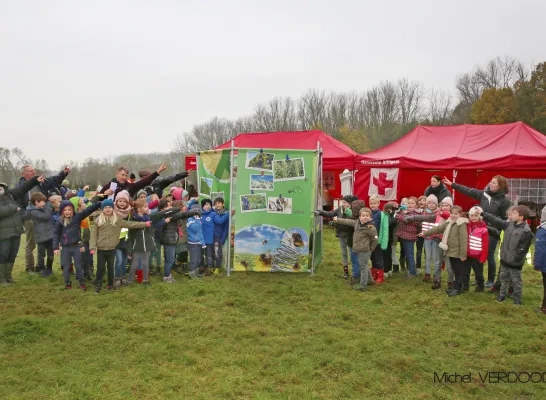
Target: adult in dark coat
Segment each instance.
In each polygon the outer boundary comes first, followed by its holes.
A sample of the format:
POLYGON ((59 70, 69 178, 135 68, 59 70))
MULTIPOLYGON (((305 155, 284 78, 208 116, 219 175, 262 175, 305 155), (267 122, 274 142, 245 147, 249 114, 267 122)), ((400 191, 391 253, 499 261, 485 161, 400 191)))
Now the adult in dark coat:
POLYGON ((426 189, 423 195, 427 197, 431 194, 434 194, 438 200, 438 204, 440 204, 444 198, 448 197, 452 197, 451 193, 443 183, 441 177, 437 175, 433 175, 431 178, 431 184, 426 189))
POLYGON ((44 183, 46 178, 34 176, 13 188, 9 190, 6 184, 0 182, 0 285, 8 285, 13 282, 12 275, 13 266, 20 247, 20 240, 21 236, 24 231, 24 215, 25 211, 21 209, 21 201, 31 189, 37 185, 44 183))
MULTIPOLYGON (((183 171, 177 174, 164 177, 158 177, 153 180, 151 184, 142 189, 146 192, 147 196, 155 194, 161 199, 163 196, 164 189, 175 182, 180 181, 184 179, 189 175, 187 171, 183 171)), ((150 175, 151 171, 147 170, 143 170, 138 172, 140 179, 143 179, 150 175)), ((137 194, 132 197, 136 198, 137 194)))
POLYGON ((132 183, 128 180, 129 172, 127 168, 123 167, 117 168, 116 177, 102 187, 99 194, 107 194, 104 192, 110 191, 111 186, 114 182, 116 185, 114 192, 114 202, 118 193, 124 190, 128 192, 131 198, 135 196, 139 191, 149 185, 167 168, 165 163, 162 163, 156 172, 150 174, 142 179, 132 183))
MULTIPOLYGON (((512 204, 507 196, 508 190, 508 183, 505 177, 498 175, 493 177, 485 190, 480 190, 453 183, 445 177, 442 182, 457 191, 465 195, 473 198, 479 201, 479 205, 484 212, 505 220, 507 219, 507 210, 512 204)), ((488 264, 488 280, 485 286, 490 287, 494 286, 495 275, 497 270, 495 253, 500 237, 500 231, 488 223, 487 225, 489 233, 488 264)))
MULTIPOLYGON (((29 204, 30 196, 36 192, 40 192, 49 199, 50 192, 54 191, 60 187, 63 181, 70 172, 70 168, 66 165, 59 174, 42 180, 37 184, 36 184, 19 199, 20 214, 24 217, 24 227, 26 240, 25 255, 25 268, 27 272, 33 272, 35 269, 35 260, 33 252, 36 247, 34 236, 34 226, 32 220, 26 216, 26 209, 29 204)), ((18 184, 20 187, 36 176, 36 172, 33 166, 28 163, 21 168, 21 177, 18 184)))

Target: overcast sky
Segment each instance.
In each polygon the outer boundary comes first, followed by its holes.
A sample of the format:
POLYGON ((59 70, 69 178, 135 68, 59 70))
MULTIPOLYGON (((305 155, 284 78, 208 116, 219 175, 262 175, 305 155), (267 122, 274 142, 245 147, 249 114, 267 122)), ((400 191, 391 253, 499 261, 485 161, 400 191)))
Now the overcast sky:
POLYGON ((497 56, 512 55, 528 65, 546 60, 545 0, 472 0, 446 1, 434 0, 348 1, 314 0, 305 1, 187 0, 0 0, 0 147, 20 147, 32 158, 45 158, 53 168, 70 159, 82 161, 86 158, 131 152, 169 151, 177 135, 214 116, 233 118, 250 114, 256 105, 277 96, 297 97, 310 88, 339 91, 362 91, 383 80, 396 80, 403 77, 421 81, 427 87, 452 89, 456 76, 497 56))

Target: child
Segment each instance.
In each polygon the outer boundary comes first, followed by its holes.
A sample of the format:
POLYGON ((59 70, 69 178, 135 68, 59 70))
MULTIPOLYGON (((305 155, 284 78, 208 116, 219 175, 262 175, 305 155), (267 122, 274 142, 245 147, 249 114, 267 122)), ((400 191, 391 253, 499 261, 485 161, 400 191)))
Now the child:
MULTIPOLYGON (((432 263, 434 266, 434 283, 431 289, 439 289, 441 286, 442 249, 440 249, 439 244, 441 240, 441 235, 433 235, 424 239, 425 257, 425 275, 423 281, 425 283, 430 281, 431 267, 432 263)), ((408 217, 409 220, 421 222, 421 230, 424 232, 437 226, 444 223, 446 219, 450 218, 450 212, 442 212, 438 207, 438 201, 436 196, 432 194, 427 197, 427 204, 423 215, 417 215, 412 217, 408 217)))
MULTIPOLYGON (((418 274, 420 274, 422 266, 422 258, 424 243, 424 238, 418 236, 416 244, 416 269, 418 274)), ((427 204, 427 196, 420 196, 418 199, 418 210, 419 214, 423 214, 426 208, 427 204)), ((421 233, 421 227, 419 224, 418 229, 418 233, 421 233)), ((430 274, 429 277, 430 280, 430 274)))
MULTIPOLYGON (((201 278, 202 276, 199 272, 199 268, 202 257, 202 250, 207 248, 203 234, 200 213, 188 218, 186 226, 186 230, 188 238, 188 249, 190 257, 189 268, 189 278, 201 278)), ((197 203, 192 206, 190 211, 200 211, 200 205, 197 203)))
MULTIPOLYGON (((128 284, 126 277, 127 269, 127 242, 128 230, 126 227, 122 227, 118 238, 119 240, 115 250, 115 276, 114 285, 117 287, 124 286, 128 284)), ((131 211, 130 202, 130 196, 128 190, 122 190, 116 195, 114 205, 114 213, 120 218, 127 221, 131 211)))
POLYGON ((229 231, 229 214, 225 208, 224 203, 224 198, 219 197, 214 200, 214 206, 216 214, 213 219, 214 225, 214 268, 219 271, 222 266, 223 254, 223 246, 227 238, 229 231))
MULTIPOLYGON (((440 251, 442 261, 443 259, 445 264, 445 268, 448 272, 448 290, 451 290, 453 288, 454 280, 455 280, 454 273, 449 257, 445 257, 444 251, 440 251)), ((447 212, 451 214, 451 209, 453 206, 453 201, 451 197, 445 197, 440 203, 439 207, 442 214, 447 212)))
POLYGON ((53 274, 52 268, 53 262, 53 246, 54 222, 52 216, 52 208, 51 204, 46 203, 46 196, 41 192, 34 192, 30 198, 30 203, 27 209, 27 214, 34 224, 34 232, 35 242, 38 248, 37 272, 40 272, 44 278, 53 274), (47 260, 44 265, 44 259, 47 254, 47 260))
POLYGON ((149 285, 149 267, 150 255, 152 251, 157 250, 154 239, 155 233, 155 228, 162 219, 166 218, 164 222, 167 223, 171 221, 167 218, 175 214, 175 209, 168 209, 151 215, 145 197, 134 201, 133 212, 130 219, 139 222, 146 222, 150 221, 153 225, 142 229, 129 229, 128 238, 128 251, 131 256, 131 265, 128 277, 128 283, 131 284, 137 268, 141 267, 143 271, 143 283, 149 285))
MULTIPOLYGON (((141 229, 151 226, 150 221, 144 222, 129 222, 119 217, 115 212, 115 205, 112 200, 108 199, 103 201, 100 205, 102 212, 96 219, 91 233, 90 244, 90 254, 97 254, 97 268, 95 284, 95 294, 99 294, 101 290, 103 277, 106 267, 108 275, 108 282, 107 289, 111 291, 114 287, 114 262, 115 250, 119 243, 120 232, 123 228, 128 229, 141 229)), ((92 206, 83 211, 85 212, 94 207, 92 206)))
POLYGON ((482 215, 485 221, 500 230, 505 230, 501 250, 501 271, 500 276, 501 286, 499 295, 497 299, 498 302, 504 302, 510 285, 511 284, 513 288, 514 305, 521 305, 523 284, 522 281, 522 268, 526 261, 527 253, 532 243, 533 235, 525 220, 529 217, 530 212, 528 208, 519 204, 513 208, 508 221, 499 218, 485 212, 482 215))
MULTIPOLYGON (((482 217, 483 209, 478 206, 470 208, 469 215, 470 222, 468 225, 468 249, 467 254, 468 256, 466 262, 469 265, 465 268, 470 272, 471 268, 474 272, 477 284, 475 291, 480 293, 484 292, 484 273, 483 268, 488 255, 489 237, 487 226, 482 217)), ((469 287, 469 273, 467 279, 465 282, 465 288, 469 287)))
MULTIPOLYGON (((350 250, 352 247, 352 238, 354 231, 352 227, 344 225, 338 224, 335 227, 335 235, 338 239, 341 251, 343 270, 343 278, 348 280, 348 263, 350 250)), ((342 198, 340 207, 339 207, 331 212, 327 212, 322 210, 317 210, 316 214, 323 217, 332 218, 336 216, 340 218, 353 219, 353 216, 351 210, 351 202, 359 199, 355 197, 357 196, 347 195, 342 198)))
MULTIPOLYGON (((388 236, 387 247, 382 250, 384 273, 387 277, 392 275, 393 262, 392 255, 392 248, 394 235, 393 234, 396 228, 397 224, 395 217, 395 214, 397 206, 396 202, 388 202, 383 209, 383 213, 386 218, 388 225, 388 230, 387 232, 388 236)), ((384 240, 380 231, 379 240, 380 244, 382 244, 384 240)), ((385 225, 382 221, 382 227, 385 225)))
POLYGON ((406 220, 406 217, 417 215, 419 215, 417 208, 417 198, 413 197, 409 197, 407 204, 407 209, 401 213, 396 214, 396 218, 399 223, 397 235, 401 242, 405 258, 407 259, 409 272, 406 279, 411 279, 417 275, 415 266, 414 249, 414 244, 417 239, 417 228, 420 224, 418 222, 406 220))
POLYGON ((543 296, 542 305, 535 311, 546 315, 546 206, 542 209, 541 216, 541 222, 536 232, 535 251, 533 264, 535 270, 541 272, 542 277, 543 289, 543 296))
POLYGON ((424 238, 436 234, 443 233, 443 237, 439 247, 446 252, 446 256, 450 259, 451 265, 455 274, 455 282, 452 289, 447 291, 449 297, 460 295, 462 292, 464 283, 469 275, 469 264, 465 262, 467 258, 468 246, 468 236, 467 225, 469 222, 463 215, 462 208, 454 205, 451 209, 450 219, 442 224, 431 229, 425 231, 421 234, 424 238))
POLYGON ((63 200, 60 205, 60 215, 56 222, 54 232, 53 242, 54 254, 57 255, 61 252, 61 264, 63 267, 63 274, 65 282, 65 289, 69 290, 73 288, 70 279, 70 266, 73 260, 76 271, 76 277, 80 284, 80 289, 85 291, 86 289, 81 263, 81 230, 80 225, 82 220, 86 218, 96 210, 101 207, 101 203, 97 202, 84 210, 76 213, 73 203, 68 200, 63 200), (62 251, 58 250, 62 245, 62 251))
POLYGON ((334 217, 333 221, 337 224, 341 224, 349 226, 353 226, 354 230, 353 241, 353 248, 358 256, 361 277, 360 284, 353 285, 353 289, 358 290, 365 291, 366 289, 368 277, 368 264, 371 254, 377 246, 378 240, 377 230, 372 222, 371 211, 369 208, 362 208, 359 213, 359 220, 353 220, 334 217))
POLYGON ((383 251, 387 248, 389 239, 389 225, 388 216, 381 212, 379 208, 380 204, 380 198, 376 195, 371 195, 369 199, 369 204, 371 211, 372 220, 378 234, 378 241, 379 245, 374 249, 371 255, 372 267, 372 275, 376 284, 380 284, 384 282, 383 251))
MULTIPOLYGON (((82 260, 82 267, 84 275, 84 279, 88 280, 88 281, 92 280, 93 258, 89 251, 90 231, 90 220, 93 216, 89 216, 88 218, 83 219, 80 225, 82 232, 82 242, 84 249, 81 256, 82 260)), ((70 200, 74 206, 78 213, 87 208, 83 197, 78 196, 70 198, 70 200)))
POLYGON ((209 276, 213 274, 213 267, 214 263, 213 259, 214 245, 214 220, 215 212, 212 208, 212 201, 209 199, 203 199, 201 202, 202 213, 201 220, 203 237, 205 242, 206 247, 204 252, 205 256, 205 261, 204 265, 206 265, 205 275, 209 276))

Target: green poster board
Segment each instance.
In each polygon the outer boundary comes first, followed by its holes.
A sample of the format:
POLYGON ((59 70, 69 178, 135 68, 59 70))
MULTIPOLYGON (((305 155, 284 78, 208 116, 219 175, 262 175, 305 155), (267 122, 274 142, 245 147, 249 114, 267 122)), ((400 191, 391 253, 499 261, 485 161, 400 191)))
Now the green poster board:
POLYGON ((230 197, 230 175, 231 167, 230 162, 231 158, 231 148, 224 150, 220 150, 204 151, 197 154, 198 189, 200 200, 207 198, 214 202, 217 197, 223 197, 226 209, 229 209, 230 197))
POLYGON ((311 272, 313 256, 310 243, 317 225, 314 213, 317 203, 317 193, 321 192, 317 185, 319 155, 317 151, 261 149, 238 149, 236 165, 237 171, 232 199, 236 214, 232 223, 234 227, 234 244, 233 271, 262 271, 311 272))

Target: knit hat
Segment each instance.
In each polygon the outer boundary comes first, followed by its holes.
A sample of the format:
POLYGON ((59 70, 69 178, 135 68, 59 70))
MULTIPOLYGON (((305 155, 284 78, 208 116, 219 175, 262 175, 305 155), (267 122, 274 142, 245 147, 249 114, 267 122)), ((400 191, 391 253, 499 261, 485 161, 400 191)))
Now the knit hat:
POLYGON ((114 207, 114 202, 110 199, 106 199, 101 202, 101 210, 104 210, 105 207, 114 207))
POLYGON ((436 204, 438 204, 438 199, 434 194, 430 194, 426 199, 427 204, 428 202, 432 202, 436 204))
POLYGON ((202 210, 202 206, 197 202, 196 202, 191 206, 190 210, 196 210, 194 209, 201 210, 202 210))
POLYGON ((72 211, 75 212, 75 208, 72 202, 68 200, 63 200, 60 205, 59 210, 62 215, 64 208, 69 207, 70 207, 74 210, 72 211))
POLYGON ((209 204, 212 208, 212 201, 209 199, 203 199, 201 202, 201 207, 204 208, 205 204, 209 204))
POLYGON ((470 209, 468 214, 471 215, 476 214, 480 216, 480 219, 484 219, 483 218, 481 214, 483 213, 483 209, 482 208, 478 206, 475 206, 470 209))
POLYGON ((451 197, 445 197, 441 202, 440 204, 447 204, 451 206, 453 206, 453 201, 451 197))
POLYGON ((181 200, 188 195, 188 192, 183 189, 179 187, 175 187, 171 188, 170 192, 173 196, 174 200, 181 200))
POLYGON ((148 195, 146 191, 141 189, 141 190, 138 191, 137 194, 136 198, 138 199, 142 194, 144 194, 146 198, 148 195))
POLYGON ((540 221, 541 223, 546 222, 546 205, 542 210, 541 215, 541 219, 540 221))
POLYGON ((128 191, 126 190, 122 190, 115 196, 115 200, 116 202, 121 199, 125 199, 128 204, 130 200, 130 196, 128 191))

